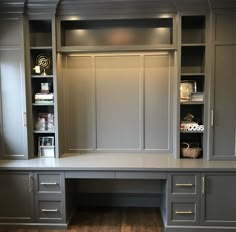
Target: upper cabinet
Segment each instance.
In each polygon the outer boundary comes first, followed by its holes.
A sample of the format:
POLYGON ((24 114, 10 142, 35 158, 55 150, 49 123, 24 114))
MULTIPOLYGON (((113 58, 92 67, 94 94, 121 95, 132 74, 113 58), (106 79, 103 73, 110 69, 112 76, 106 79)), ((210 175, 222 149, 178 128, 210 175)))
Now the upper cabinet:
POLYGON ((205 103, 206 93, 205 89, 206 71, 206 16, 193 14, 194 15, 180 15, 180 46, 179 44, 180 51, 179 59, 180 65, 179 69, 180 71, 180 141, 180 158, 197 158, 205 156, 204 144, 205 122, 205 103))
POLYGON ((212 50, 213 52, 212 57, 214 57, 212 62, 213 66, 213 76, 211 84, 211 122, 209 126, 210 130, 210 138, 211 146, 209 147, 210 151, 210 159, 219 159, 223 160, 236 158, 236 104, 232 101, 235 101, 236 97, 235 59, 236 49, 236 33, 234 29, 236 22, 236 13, 222 12, 223 11, 214 13, 213 27, 214 31, 213 36, 212 50))
POLYGON ((30 99, 32 110, 31 123, 33 142, 33 157, 56 157, 55 153, 56 135, 56 125, 55 120, 56 116, 55 103, 56 96, 55 91, 56 80, 55 78, 54 49, 55 39, 53 38, 54 32, 54 22, 52 18, 40 19, 33 19, 29 18, 29 31, 30 69, 31 88, 30 99))
POLYGON ((93 51, 100 50, 98 51, 121 50, 141 50, 163 48, 173 48, 175 41, 173 30, 174 30, 174 15, 163 15, 158 18, 123 19, 89 20, 76 20, 71 17, 63 17, 58 20, 58 50, 63 51, 69 50, 88 51, 93 51))
POLYGON ((23 40, 23 21, 21 17, 6 17, 4 18, 0 18, 0 69, 0 158, 5 159, 27 159, 28 155, 27 140, 26 102, 25 89, 24 61, 23 40))

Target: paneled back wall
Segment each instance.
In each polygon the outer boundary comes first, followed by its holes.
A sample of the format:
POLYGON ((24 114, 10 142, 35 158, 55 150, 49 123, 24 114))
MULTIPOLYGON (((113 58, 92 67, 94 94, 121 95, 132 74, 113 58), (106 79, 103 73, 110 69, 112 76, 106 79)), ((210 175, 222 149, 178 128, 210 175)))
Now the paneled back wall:
POLYGON ((171 52, 158 52, 156 53, 130 53, 88 54, 84 55, 78 54, 70 54, 64 55, 62 86, 64 94, 63 101, 64 108, 63 119, 65 141, 64 152, 68 153, 73 152, 98 151, 128 151, 126 152, 151 151, 164 153, 173 151, 170 142, 172 140, 171 129, 173 120, 171 110, 172 99, 170 89, 174 78, 172 74, 173 64, 172 63, 173 56, 171 52))

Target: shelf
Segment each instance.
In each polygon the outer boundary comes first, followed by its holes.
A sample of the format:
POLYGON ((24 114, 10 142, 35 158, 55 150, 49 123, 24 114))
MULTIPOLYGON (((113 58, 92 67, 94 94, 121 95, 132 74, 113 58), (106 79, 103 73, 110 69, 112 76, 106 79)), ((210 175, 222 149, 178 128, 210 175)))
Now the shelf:
POLYGON ((31 105, 36 106, 54 106, 54 103, 34 103, 31 105))
POLYGON ((204 101, 186 101, 182 100, 180 101, 181 105, 204 105, 204 101))
POLYGON ((185 73, 181 73, 181 76, 205 76, 205 73, 189 73, 185 72, 187 73, 183 72, 185 73))
POLYGON ((34 130, 34 133, 37 134, 52 134, 56 132, 54 130, 48 131, 50 130, 46 131, 40 131, 34 130))
POLYGON ((94 47, 110 47, 136 45, 150 46, 167 45, 173 45, 173 17, 163 18, 142 19, 117 19, 95 20, 62 20, 60 23, 60 30, 59 35, 61 38, 61 42, 60 47, 90 47, 90 49, 94 47))
POLYGON ((50 46, 39 46, 35 47, 30 47, 31 50, 52 50, 52 47, 50 46))
POLYGON ((185 43, 180 46, 184 47, 204 47, 207 45, 204 43, 185 43))
POLYGON ((44 78, 42 79, 49 78, 53 78, 53 75, 33 75, 30 77, 35 78, 44 78))
POLYGON ((205 132, 203 131, 181 131, 180 129, 180 133, 187 134, 202 134, 205 132))

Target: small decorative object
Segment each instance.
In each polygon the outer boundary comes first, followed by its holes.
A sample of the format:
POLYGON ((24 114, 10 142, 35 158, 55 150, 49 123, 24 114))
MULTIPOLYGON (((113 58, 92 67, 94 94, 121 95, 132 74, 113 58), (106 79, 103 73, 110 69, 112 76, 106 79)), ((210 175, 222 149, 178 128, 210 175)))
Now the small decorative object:
POLYGON ((35 124, 35 129, 41 131, 53 131, 54 129, 54 114, 50 113, 39 113, 35 124))
POLYGON ((184 118, 184 120, 189 122, 193 122, 193 120, 195 116, 190 113, 188 113, 184 118))
POLYGON ((53 93, 43 93, 39 92, 41 93, 36 93, 34 97, 35 103, 38 104, 53 104, 54 100, 54 96, 53 93))
POLYGON ((191 100, 191 94, 195 92, 196 92, 197 88, 196 83, 196 81, 181 81, 180 88, 180 99, 183 100, 191 100))
POLYGON ((203 92, 196 92, 194 93, 195 92, 191 93, 191 101, 204 101, 204 96, 203 92))
POLYGON ((180 152, 181 150, 181 155, 182 157, 193 158, 197 158, 201 155, 202 151, 202 149, 200 147, 191 145, 191 144, 184 142, 182 142, 181 145, 180 152))
POLYGON ((180 126, 180 131, 185 132, 203 132, 204 130, 204 125, 199 125, 199 121, 201 121, 193 115, 194 114, 189 113, 183 118, 185 119, 181 121, 180 126))
POLYGON ((55 149, 54 142, 54 137, 50 136, 51 137, 42 136, 44 137, 39 137, 38 140, 38 153, 39 157, 48 157, 53 158, 54 156, 54 147, 55 149))
POLYGON ((43 118, 39 116, 37 119, 36 123, 35 124, 35 129, 39 131, 45 131, 46 129, 46 122, 45 118, 43 118))
POLYGON ((49 93, 50 89, 50 83, 41 83, 41 91, 39 92, 44 93, 49 93))
POLYGON ((36 72, 34 73, 40 74, 44 76, 46 76, 47 75, 46 70, 49 70, 51 67, 51 58, 44 54, 39 54, 36 58, 36 66, 32 69, 36 72))
POLYGON ((204 125, 199 125, 198 123, 185 121, 181 121, 180 128, 181 131, 184 132, 203 132, 204 130, 204 125))

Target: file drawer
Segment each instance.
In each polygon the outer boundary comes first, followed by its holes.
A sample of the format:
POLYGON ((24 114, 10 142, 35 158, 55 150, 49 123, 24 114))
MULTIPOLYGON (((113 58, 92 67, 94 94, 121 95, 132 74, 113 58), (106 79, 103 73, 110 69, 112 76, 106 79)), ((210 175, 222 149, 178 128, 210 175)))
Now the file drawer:
POLYGON ((172 222, 181 221, 183 224, 184 220, 186 222, 196 222, 197 217, 196 216, 196 203, 194 202, 171 202, 171 220, 172 222))
POLYGON ((58 200, 38 200, 38 205, 37 220, 40 221, 59 221, 63 219, 63 205, 62 201, 58 200))

